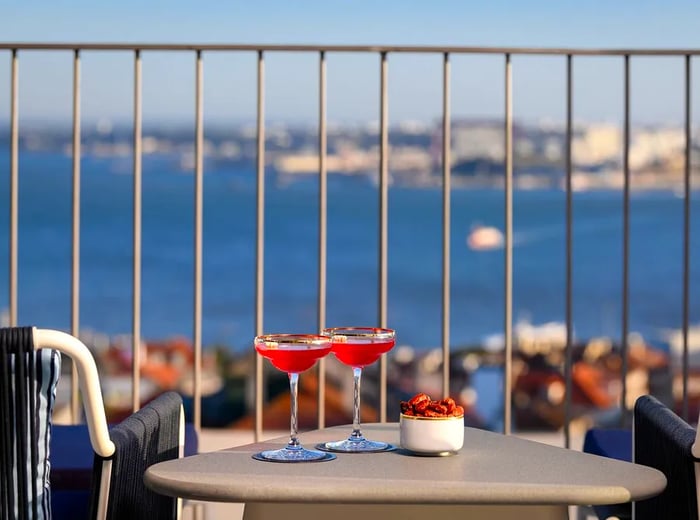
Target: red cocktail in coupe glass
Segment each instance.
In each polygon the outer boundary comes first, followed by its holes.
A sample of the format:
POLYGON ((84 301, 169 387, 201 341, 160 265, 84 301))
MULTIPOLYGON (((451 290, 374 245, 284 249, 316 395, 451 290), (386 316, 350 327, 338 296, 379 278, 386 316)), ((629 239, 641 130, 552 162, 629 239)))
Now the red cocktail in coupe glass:
POLYGON ((317 360, 327 355, 331 350, 331 342, 329 337, 318 335, 288 334, 269 334, 256 337, 254 341, 255 350, 270 361, 274 367, 288 374, 290 383, 291 401, 291 415, 290 440, 285 448, 263 451, 253 455, 253 459, 275 462, 309 462, 331 460, 336 457, 329 453, 303 448, 298 439, 297 405, 298 383, 299 373, 313 367, 317 360))
POLYGON ((362 368, 375 362, 385 353, 392 349, 395 343, 395 331, 390 329, 365 327, 339 327, 323 329, 322 334, 329 337, 332 343, 332 351, 336 358, 344 364, 352 367, 354 378, 353 430, 349 438, 338 441, 319 444, 317 448, 326 451, 349 453, 360 453, 386 451, 396 448, 387 443, 368 440, 362 435, 360 425, 360 387, 362 368))

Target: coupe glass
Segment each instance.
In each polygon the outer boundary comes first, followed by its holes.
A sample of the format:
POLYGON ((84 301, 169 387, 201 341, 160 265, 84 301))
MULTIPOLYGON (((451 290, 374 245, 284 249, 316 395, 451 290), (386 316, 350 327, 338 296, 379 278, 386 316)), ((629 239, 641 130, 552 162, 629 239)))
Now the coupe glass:
POLYGON ((354 377, 353 430, 349 438, 338 441, 322 443, 317 448, 326 451, 352 453, 374 452, 391 450, 396 447, 386 443, 366 439, 361 432, 360 421, 360 393, 362 368, 377 361, 381 355, 392 349, 395 343, 395 331, 390 329, 364 327, 327 328, 322 331, 323 335, 330 337, 332 344, 332 351, 336 358, 344 364, 352 367, 354 377))
POLYGON ((285 334, 269 334, 256 337, 254 341, 255 350, 261 355, 269 359, 274 367, 288 374, 290 383, 291 401, 291 413, 290 440, 285 448, 263 451, 253 455, 253 459, 275 462, 306 462, 332 460, 336 457, 329 453, 304 448, 298 440, 297 403, 299 373, 313 367, 317 360, 327 355, 331 350, 331 342, 329 337, 317 335, 285 334))

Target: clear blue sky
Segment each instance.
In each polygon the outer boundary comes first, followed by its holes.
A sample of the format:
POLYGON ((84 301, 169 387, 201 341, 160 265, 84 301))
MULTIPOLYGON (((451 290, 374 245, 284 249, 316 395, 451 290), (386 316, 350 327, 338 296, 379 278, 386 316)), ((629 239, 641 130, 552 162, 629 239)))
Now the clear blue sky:
MULTIPOLYGON (((93 0, 23 2, 0 0, 0 40, 9 41, 288 43, 336 43, 442 45, 700 48, 700 5, 697 1, 599 0, 584 2, 562 1, 381 1, 359 0, 296 1, 125 1, 106 3, 93 0)), ((63 119, 70 116, 71 53, 26 52, 20 55, 21 115, 27 118, 63 119)), ((255 113, 255 60, 252 54, 211 54, 205 54, 205 117, 225 121, 251 120, 255 113)), ((314 122, 317 116, 317 56, 275 53, 266 60, 268 118, 314 122)), ((392 122, 407 119, 429 120, 440 115, 441 67, 440 56, 393 55, 389 57, 390 115, 392 122)), ((367 121, 378 118, 378 58, 374 55, 333 55, 328 55, 329 119, 367 121)), ((186 120, 192 117, 194 59, 192 54, 144 54, 144 117, 147 122, 165 118, 186 120)), ((642 58, 632 61, 632 116, 638 122, 682 122, 683 64, 681 59, 642 58)), ((131 114, 132 56, 128 53, 89 53, 83 54, 83 116, 88 120, 104 117, 128 120, 131 114)), ((564 113, 564 58, 517 56, 514 60, 514 110, 517 118, 562 120, 564 113)), ((453 108, 456 116, 489 117, 503 113, 503 57, 466 56, 453 58, 453 108)), ((575 65, 575 114, 578 119, 618 121, 621 116, 622 71, 620 58, 580 58, 575 65)), ((8 99, 9 53, 0 51, 0 100, 8 99)), ((0 102, 0 121, 7 118, 8 102, 0 102)))

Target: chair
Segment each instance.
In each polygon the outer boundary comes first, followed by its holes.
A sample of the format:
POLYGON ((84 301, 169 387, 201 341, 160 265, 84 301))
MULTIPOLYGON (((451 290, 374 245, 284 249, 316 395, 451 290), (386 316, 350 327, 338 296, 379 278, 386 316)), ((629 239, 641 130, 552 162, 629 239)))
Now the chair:
POLYGON ((166 392, 152 401, 110 430, 110 437, 115 446, 115 453, 109 457, 104 457, 96 453, 93 477, 93 482, 99 482, 99 492, 93 487, 89 518, 113 520, 129 519, 156 520, 176 519, 179 515, 180 501, 151 491, 143 484, 143 476, 149 465, 181 457, 184 449, 184 416, 181 397, 176 392, 166 392))
POLYGON ((698 484, 700 473, 699 458, 700 452, 697 432, 662 403, 652 396, 642 396, 636 401, 634 411, 634 462, 660 469, 665 474, 668 483, 664 492, 655 497, 634 503, 635 518, 639 520, 648 520, 664 518, 697 520, 700 506, 698 502, 698 484))
POLYGON ((149 491, 143 483, 143 473, 149 464, 181 456, 184 443, 184 415, 180 396, 171 392, 162 395, 109 431, 107 425, 96 365, 90 352, 84 344, 70 335, 59 331, 23 327, 0 328, 0 481, 0 519, 51 519, 51 505, 49 483, 49 448, 51 433, 51 418, 60 368, 60 353, 70 356, 76 366, 91 446, 95 454, 90 517, 97 520, 124 518, 147 519, 178 518, 180 507, 179 500, 161 496, 149 491))

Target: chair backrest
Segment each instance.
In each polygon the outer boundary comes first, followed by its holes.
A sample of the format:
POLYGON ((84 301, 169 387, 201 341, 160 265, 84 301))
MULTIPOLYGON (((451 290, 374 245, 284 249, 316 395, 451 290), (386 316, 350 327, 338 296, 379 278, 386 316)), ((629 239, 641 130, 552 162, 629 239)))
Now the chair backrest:
POLYGON ((697 441, 697 432, 665 405, 652 396, 642 396, 636 402, 634 412, 634 462, 657 468, 665 474, 668 483, 665 491, 653 498, 635 503, 635 517, 639 520, 648 520, 664 518, 680 518, 694 520, 698 520, 698 478, 700 471, 693 445, 700 447, 697 441))
POLYGON ((99 489, 93 488, 90 510, 90 519, 105 518, 109 520, 173 520, 179 516, 180 505, 178 500, 154 492, 145 487, 142 476, 151 464, 180 457, 184 448, 184 415, 182 399, 176 392, 165 392, 110 430, 110 435, 116 447, 115 455, 107 458, 95 455, 93 482, 101 482, 99 489), (106 511, 102 512, 100 508, 106 504, 106 511))

